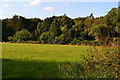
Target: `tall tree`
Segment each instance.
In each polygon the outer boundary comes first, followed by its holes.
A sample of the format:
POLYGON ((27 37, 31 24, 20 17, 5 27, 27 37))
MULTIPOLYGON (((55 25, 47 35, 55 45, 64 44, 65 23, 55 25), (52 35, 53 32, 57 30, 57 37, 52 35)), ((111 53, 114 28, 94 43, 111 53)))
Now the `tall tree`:
POLYGON ((96 40, 101 41, 105 41, 105 40, 108 35, 108 27, 104 24, 97 24, 99 25, 94 26, 89 33, 89 35, 91 35, 95 36, 96 40))

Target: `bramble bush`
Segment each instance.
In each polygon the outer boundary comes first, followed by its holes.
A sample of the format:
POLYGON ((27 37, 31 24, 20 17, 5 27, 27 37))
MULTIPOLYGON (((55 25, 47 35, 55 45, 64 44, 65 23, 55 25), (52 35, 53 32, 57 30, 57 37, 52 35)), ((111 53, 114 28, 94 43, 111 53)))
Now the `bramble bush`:
POLYGON ((113 46, 109 46, 105 45, 97 47, 95 46, 93 46, 89 51, 88 59, 87 57, 83 57, 84 59, 83 58, 83 63, 70 63, 59 65, 59 69, 61 74, 60 74, 62 78, 119 78, 120 74, 120 46, 119 42, 120 44, 120 39, 118 38, 117 40, 113 41, 115 43, 113 43, 114 45, 113 46))
POLYGON ((99 78, 118 78, 120 75, 120 70, 119 72, 120 66, 120 43, 119 45, 120 39, 118 38, 112 41, 113 46, 112 44, 112 46, 104 45, 99 47, 93 46, 94 47, 90 49, 89 52, 89 57, 88 59, 84 57, 85 61, 86 60, 84 65, 83 63, 83 67, 87 70, 85 70, 85 74, 87 75, 91 74, 92 77, 99 78))

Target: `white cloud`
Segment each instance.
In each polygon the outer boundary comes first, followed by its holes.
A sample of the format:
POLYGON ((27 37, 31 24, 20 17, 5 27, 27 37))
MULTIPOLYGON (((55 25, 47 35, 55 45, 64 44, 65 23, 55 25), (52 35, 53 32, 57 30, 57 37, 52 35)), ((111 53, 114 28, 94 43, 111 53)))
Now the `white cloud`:
POLYGON ((10 8, 14 6, 11 4, 6 4, 8 3, 4 4, 3 3, 3 7, 10 8))
POLYGON ((33 6, 38 6, 41 2, 41 0, 34 0, 25 5, 26 7, 33 6))
POLYGON ((51 11, 51 12, 55 10, 53 7, 44 7, 46 8, 42 8, 46 11, 51 11))

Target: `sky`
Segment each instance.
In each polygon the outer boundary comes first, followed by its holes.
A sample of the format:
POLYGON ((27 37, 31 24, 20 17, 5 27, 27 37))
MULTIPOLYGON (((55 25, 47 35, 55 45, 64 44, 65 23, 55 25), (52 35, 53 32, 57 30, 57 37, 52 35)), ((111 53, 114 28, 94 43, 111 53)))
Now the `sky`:
POLYGON ((101 0, 99 2, 99 0, 95 2, 95 0, 84 0, 84 2, 79 0, 79 1, 74 0, 70 1, 71 0, 67 1, 63 0, 59 1, 59 0, 58 1, 44 0, 45 1, 39 0, 26 0, 22 1, 22 0, 21 1, 17 0, 19 1, 11 0, 13 1, 9 0, 2 0, 0 4, 0 19, 7 18, 12 18, 12 16, 16 14, 17 15, 18 15, 28 18, 32 18, 36 17, 38 18, 45 19, 46 17, 50 17, 54 15, 55 16, 60 16, 64 14, 65 14, 70 17, 72 18, 83 17, 89 16, 92 12, 93 13, 95 17, 102 16, 106 15, 112 8, 117 7, 118 7, 118 1, 115 1, 109 0, 109 2, 104 0, 103 1, 101 0))

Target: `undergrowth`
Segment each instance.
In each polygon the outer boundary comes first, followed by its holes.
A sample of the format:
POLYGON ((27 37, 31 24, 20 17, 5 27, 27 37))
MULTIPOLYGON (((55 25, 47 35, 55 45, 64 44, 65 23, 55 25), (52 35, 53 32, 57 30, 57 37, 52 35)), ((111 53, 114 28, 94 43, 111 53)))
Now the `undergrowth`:
POLYGON ((88 55, 89 57, 88 58, 84 57, 84 61, 83 62, 85 63, 68 63, 60 65, 59 66, 60 76, 63 78, 119 78, 120 74, 120 43, 119 45, 117 40, 117 45, 115 41, 113 44, 115 44, 111 46, 105 45, 104 45, 100 47, 93 46, 89 51, 89 55, 88 55))

